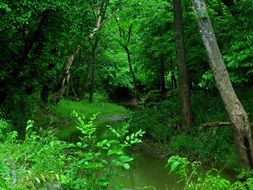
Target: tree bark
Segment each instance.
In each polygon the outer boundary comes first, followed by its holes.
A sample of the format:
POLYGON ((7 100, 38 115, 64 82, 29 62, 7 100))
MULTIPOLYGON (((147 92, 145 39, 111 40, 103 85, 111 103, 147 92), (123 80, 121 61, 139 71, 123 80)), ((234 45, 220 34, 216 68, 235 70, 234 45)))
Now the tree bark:
POLYGON ((210 20, 204 0, 192 0, 192 2, 197 20, 200 32, 204 45, 206 49, 209 60, 209 64, 211 68, 216 84, 223 101, 225 108, 230 120, 231 125, 233 129, 235 142, 237 148, 239 163, 242 168, 253 168, 253 151, 251 133, 251 129, 248 117, 232 86, 227 70, 225 66, 224 61, 217 43, 215 35, 210 20))
POLYGON ((91 5, 95 20, 95 23, 93 31, 89 34, 88 38, 91 39, 95 38, 95 40, 92 48, 91 57, 91 82, 89 92, 89 100, 90 104, 92 101, 93 103, 95 86, 96 70, 96 62, 97 50, 99 43, 99 36, 98 32, 99 32, 104 22, 105 16, 109 2, 111 0, 105 0, 101 2, 97 1, 95 6, 92 1, 90 1, 90 5, 91 5))
POLYGON ((174 12, 175 27, 176 37, 177 60, 177 64, 179 79, 179 93, 181 104, 182 124, 183 127, 185 131, 188 131, 189 129, 193 124, 193 116, 190 98, 189 86, 188 77, 185 58, 184 41, 183 24, 182 9, 181 0, 173 0, 174 12))
POLYGON ((97 18, 96 16, 95 27, 92 32, 89 36, 90 39, 96 38, 95 39, 92 49, 91 54, 91 63, 90 61, 91 67, 91 81, 89 91, 89 101, 90 103, 93 102, 94 98, 95 83, 96 71, 96 62, 97 50, 99 43, 99 36, 97 35, 97 31, 100 29, 103 17, 104 16, 100 15, 100 11, 97 12, 99 12, 97 18))
POLYGON ((56 94, 52 100, 52 102, 57 103, 59 102, 62 96, 66 90, 69 84, 70 76, 70 69, 74 59, 76 55, 80 49, 80 46, 76 47, 71 55, 69 56, 67 61, 65 65, 64 66, 64 71, 63 76, 61 82, 60 88, 58 89, 56 94))

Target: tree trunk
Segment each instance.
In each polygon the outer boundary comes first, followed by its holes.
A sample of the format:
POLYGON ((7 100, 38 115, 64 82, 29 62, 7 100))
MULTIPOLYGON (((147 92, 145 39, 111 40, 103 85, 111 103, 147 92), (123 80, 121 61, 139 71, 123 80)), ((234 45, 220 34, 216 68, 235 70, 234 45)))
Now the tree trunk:
POLYGON ((99 42, 99 38, 97 36, 94 43, 94 44, 92 48, 92 52, 91 63, 90 62, 91 66, 91 81, 90 85, 89 100, 90 103, 93 102, 94 98, 95 83, 96 71, 96 60, 97 50, 99 42))
POLYGON ((95 25, 93 30, 88 37, 91 39, 95 38, 91 53, 91 81, 89 91, 89 101, 90 103, 93 102, 94 98, 95 83, 96 67, 96 62, 97 50, 99 42, 99 35, 98 33, 100 29, 103 22, 107 7, 109 1, 103 2, 97 11, 97 14, 94 9, 93 11, 95 18, 95 25))
POLYGON ((139 95, 137 86, 137 82, 133 67, 131 58, 131 54, 129 48, 129 46, 131 39, 132 30, 133 24, 130 24, 130 25, 127 32, 120 26, 120 24, 116 18, 117 25, 118 23, 119 31, 119 37, 123 40, 117 40, 118 42, 122 47, 125 51, 127 55, 127 57, 129 68, 130 74, 131 74, 134 87, 135 98, 136 100, 136 104, 138 107, 139 95))
POLYGON ((52 100, 52 102, 57 103, 59 102, 62 96, 67 88, 69 84, 70 76, 70 68, 76 55, 80 49, 80 46, 78 46, 78 47, 74 49, 73 53, 69 56, 67 61, 65 65, 64 66, 64 71, 63 76, 61 82, 60 88, 58 89, 56 94, 52 100))
POLYGON ((175 76, 175 72, 173 70, 171 73, 171 87, 172 93, 173 95, 173 90, 176 89, 177 89, 177 81, 175 76))
POLYGON ((135 97, 136 101, 136 105, 138 106, 139 97, 138 93, 137 82, 133 67, 131 59, 131 55, 129 50, 127 46, 124 47, 124 48, 127 54, 128 62, 129 66, 129 70, 131 74, 134 86, 135 97))
POLYGON ((166 68, 165 59, 164 61, 165 56, 163 53, 160 58, 160 70, 159 77, 160 75, 159 83, 162 97, 163 95, 164 97, 164 95, 166 91, 166 85, 165 78, 166 68))
POLYGON ((179 93, 181 104, 182 124, 183 127, 185 131, 188 131, 189 129, 193 124, 193 116, 191 104, 190 99, 189 85, 187 71, 185 58, 184 43, 183 24, 182 9, 181 0, 173 0, 174 10, 175 27, 176 37, 177 60, 177 64, 179 79, 179 93))
POLYGON ((23 51, 21 56, 19 60, 18 61, 17 65, 13 70, 11 74, 14 77, 18 76, 21 71, 22 67, 26 64, 27 58, 29 54, 33 48, 36 43, 39 39, 43 32, 43 31, 45 28, 49 19, 49 16, 50 10, 47 9, 43 11, 41 18, 36 29, 30 38, 31 39, 28 39, 24 38, 24 43, 25 43, 23 51))
POLYGON ((192 0, 193 5, 195 13, 197 17, 198 24, 202 39, 207 52, 209 60, 209 64, 211 68, 216 84, 223 101, 225 108, 230 120, 234 133, 234 138, 238 153, 239 163, 242 168, 253 168, 253 156, 252 145, 251 130, 249 120, 247 115, 241 103, 238 99, 233 88, 227 71, 225 66, 224 61, 217 43, 215 35, 213 31, 212 25, 208 14, 205 2, 202 0, 192 0))

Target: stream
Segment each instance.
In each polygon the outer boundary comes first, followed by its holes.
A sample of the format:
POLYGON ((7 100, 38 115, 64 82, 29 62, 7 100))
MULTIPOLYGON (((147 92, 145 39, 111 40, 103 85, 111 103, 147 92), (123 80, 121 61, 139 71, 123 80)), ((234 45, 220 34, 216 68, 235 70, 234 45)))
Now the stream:
POLYGON ((177 184, 177 176, 172 174, 168 174, 168 168, 164 167, 166 166, 166 159, 162 159, 157 157, 154 157, 144 153, 139 153, 132 156, 134 157, 134 161, 132 162, 130 170, 125 170, 117 171, 121 174, 116 178, 115 178, 113 183, 116 184, 122 184, 124 190, 137 190, 141 189, 152 190, 179 190, 183 189, 183 184, 177 184))
MULTIPOLYGON (((131 168, 128 170, 121 169, 116 172, 119 175, 113 180, 113 184, 117 185, 121 184, 122 190, 180 190, 184 189, 184 183, 177 183, 178 177, 176 174, 169 174, 169 169, 165 167, 167 163, 167 159, 154 156, 143 152, 133 154, 134 159, 131 164, 131 168)), ((226 179, 233 181, 235 180, 235 173, 231 170, 221 170, 223 171, 219 174, 226 179)), ((207 171, 212 167, 206 165, 202 165, 199 169, 199 173, 205 175, 207 171)))
MULTIPOLYGON (((152 154, 148 151, 138 149, 136 150, 132 150, 130 154, 134 159, 131 163, 131 168, 128 170, 122 169, 116 169, 115 173, 117 177, 113 177, 112 181, 113 187, 110 188, 110 190, 120 189, 125 190, 180 190, 184 189, 184 183, 177 183, 178 177, 176 174, 169 174, 169 169, 165 167, 167 163, 168 156, 158 157, 160 156, 152 154)), ((123 116, 116 115, 102 118, 107 121, 109 125, 115 128, 121 127, 124 123, 125 117, 123 116)), ((220 174, 227 179, 233 180, 235 178, 233 173, 230 171, 224 171, 220 174)), ((108 129, 103 127, 99 129, 98 128, 97 133, 100 138, 106 138, 107 134, 104 132, 108 129)), ((212 167, 205 165, 200 167, 200 173, 205 174, 207 170, 212 167)), ((146 145, 153 151, 154 147, 148 144, 146 145)), ((78 139, 78 134, 73 138, 78 139)))

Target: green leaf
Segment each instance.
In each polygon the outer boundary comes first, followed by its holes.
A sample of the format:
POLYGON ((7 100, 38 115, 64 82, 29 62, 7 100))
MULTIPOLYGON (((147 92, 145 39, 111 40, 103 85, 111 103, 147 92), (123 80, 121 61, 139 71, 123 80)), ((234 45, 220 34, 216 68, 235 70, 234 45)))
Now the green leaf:
POLYGON ((130 170, 130 165, 128 163, 124 163, 123 167, 128 170, 129 168, 130 170))
POLYGON ((40 179, 38 177, 34 177, 34 178, 38 184, 39 182, 40 184, 40 179))
POLYGON ((178 165, 179 167, 181 163, 177 161, 176 161, 171 165, 170 170, 170 172, 174 172, 178 169, 178 165))

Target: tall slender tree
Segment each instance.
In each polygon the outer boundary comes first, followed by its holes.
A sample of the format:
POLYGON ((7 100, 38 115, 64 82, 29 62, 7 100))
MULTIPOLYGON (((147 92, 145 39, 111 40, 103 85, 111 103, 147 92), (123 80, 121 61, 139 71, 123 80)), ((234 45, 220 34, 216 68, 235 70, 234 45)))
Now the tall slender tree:
POLYGON ((239 163, 241 167, 246 168, 253 168, 253 151, 251 131, 249 120, 247 115, 233 88, 219 48, 213 29, 206 6, 204 0, 192 0, 192 2, 197 20, 200 32, 209 60, 209 64, 211 69, 218 89, 223 101, 225 108, 230 120, 234 133, 234 138, 238 153, 239 163))
POLYGON ((93 102, 95 86, 96 70, 96 63, 97 51, 99 44, 100 39, 98 34, 104 22, 106 13, 110 0, 96 0, 95 2, 92 0, 90 0, 90 4, 93 12, 95 22, 93 30, 90 34, 89 37, 90 39, 94 39, 94 42, 92 47, 91 56, 91 63, 90 61, 91 67, 91 79, 89 97, 89 102, 93 102))
POLYGON ((119 28, 119 32, 120 38, 121 39, 117 40, 118 42, 122 47, 125 50, 127 57, 129 67, 129 71, 131 75, 134 88, 134 92, 136 101, 137 106, 138 105, 139 95, 137 86, 137 82, 136 75, 134 71, 133 63, 132 62, 131 53, 129 47, 131 39, 132 31, 133 24, 131 23, 126 31, 120 24, 116 17, 116 21, 117 23, 119 28))
POLYGON ((186 62, 184 46, 184 35, 183 22, 182 9, 182 5, 181 0, 173 0, 174 12, 175 27, 176 39, 177 60, 177 64, 179 79, 179 94, 181 102, 182 125, 186 132, 191 127, 193 123, 193 116, 191 104, 190 99, 189 84, 187 70, 186 66, 186 62))

